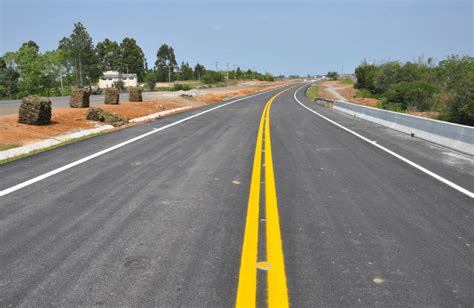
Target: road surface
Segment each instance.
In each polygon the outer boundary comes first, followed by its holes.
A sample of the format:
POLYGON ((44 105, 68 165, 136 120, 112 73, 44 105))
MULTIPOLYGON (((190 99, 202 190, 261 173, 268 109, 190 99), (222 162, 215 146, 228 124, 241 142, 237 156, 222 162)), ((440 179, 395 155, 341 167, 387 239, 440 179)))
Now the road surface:
POLYGON ((296 307, 361 306, 472 306, 474 302, 474 202, 467 193, 474 191, 474 163, 473 158, 319 106, 303 97, 306 85, 301 84, 194 110, 93 138, 0 166, 0 306, 75 305, 192 306, 292 305, 296 307), (373 141, 410 161, 411 165, 374 145, 373 141), (414 167, 419 165, 438 175, 442 181, 414 167), (361 139, 349 131, 365 136, 370 142, 361 139))

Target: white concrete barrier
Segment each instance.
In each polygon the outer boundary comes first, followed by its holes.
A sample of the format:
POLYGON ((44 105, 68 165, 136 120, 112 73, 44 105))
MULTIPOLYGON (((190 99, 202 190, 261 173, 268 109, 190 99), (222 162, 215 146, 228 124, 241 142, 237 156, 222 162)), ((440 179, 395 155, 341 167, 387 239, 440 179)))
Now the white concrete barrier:
MULTIPOLYGON (((448 147, 467 154, 474 155, 474 127, 436 120, 429 119, 417 116, 396 112, 365 106, 347 102, 336 101, 332 101, 333 106, 332 108, 363 119, 397 130, 428 141, 448 147)), ((321 100, 326 102, 331 100, 321 100)))

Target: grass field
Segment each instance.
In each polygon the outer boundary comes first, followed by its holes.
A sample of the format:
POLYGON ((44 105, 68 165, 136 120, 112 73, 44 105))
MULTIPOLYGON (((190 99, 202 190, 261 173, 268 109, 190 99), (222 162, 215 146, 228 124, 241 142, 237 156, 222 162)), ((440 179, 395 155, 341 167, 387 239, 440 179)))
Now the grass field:
POLYGON ((313 83, 306 93, 306 95, 309 99, 314 100, 318 97, 319 87, 318 85, 314 84, 313 83))

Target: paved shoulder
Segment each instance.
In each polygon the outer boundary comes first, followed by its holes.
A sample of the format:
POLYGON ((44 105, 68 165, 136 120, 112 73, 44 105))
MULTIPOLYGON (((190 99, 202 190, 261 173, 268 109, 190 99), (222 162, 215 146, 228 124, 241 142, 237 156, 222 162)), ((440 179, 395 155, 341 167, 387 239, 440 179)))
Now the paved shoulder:
MULTIPOLYGON (((352 135, 301 107, 294 99, 292 91, 275 101, 271 111, 274 161, 290 301, 296 306, 314 306, 433 305, 437 306, 470 305, 474 300, 471 290, 474 280, 472 245, 474 241, 473 209, 471 198, 430 177, 407 164, 352 135)), ((377 140, 389 140, 392 133, 375 126, 377 140)), ((470 173, 453 169, 452 175, 460 173, 459 179, 472 180, 470 173)), ((357 122, 354 127, 369 130, 372 126, 357 122)), ((337 119, 342 118, 348 124, 355 120, 330 115, 337 119)), ((443 165, 438 170, 448 170, 443 165)))

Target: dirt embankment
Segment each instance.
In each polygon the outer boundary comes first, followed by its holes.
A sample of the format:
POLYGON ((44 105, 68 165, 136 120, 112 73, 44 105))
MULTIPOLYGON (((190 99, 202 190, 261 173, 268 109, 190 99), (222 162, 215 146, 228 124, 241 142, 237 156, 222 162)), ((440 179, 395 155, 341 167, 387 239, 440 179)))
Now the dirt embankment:
MULTIPOLYGON (((102 124, 96 122, 87 120, 86 117, 87 108, 80 109, 64 108, 53 108, 52 115, 52 121, 50 125, 40 126, 29 125, 18 123, 18 114, 0 116, 0 146, 15 145, 24 145, 38 141, 62 135, 96 127, 102 124)), ((208 93, 194 97, 183 97, 179 96, 163 99, 145 102, 122 102, 118 105, 95 104, 94 107, 98 107, 117 114, 128 119, 136 118, 163 111, 187 106, 198 107, 218 102, 222 100, 240 96, 248 95, 256 92, 273 88, 281 84, 275 84, 263 87, 254 85, 241 89, 233 89, 229 90, 221 89, 215 93, 208 93)))
POLYGON ((338 80, 334 81, 325 81, 320 84, 319 93, 319 97, 327 99, 338 99, 328 91, 328 88, 332 88, 336 91, 347 100, 351 102, 372 107, 377 107, 380 102, 380 100, 373 98, 362 98, 357 96, 358 90, 354 88, 352 84, 345 84, 338 80))

